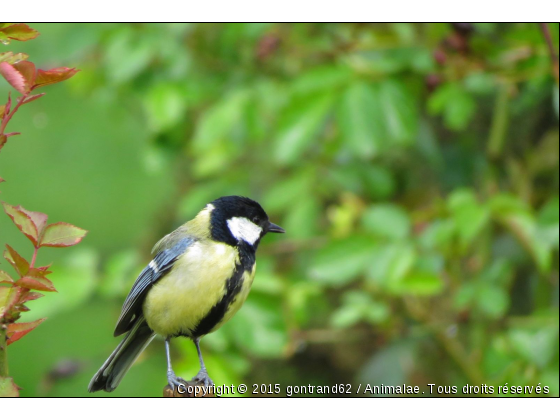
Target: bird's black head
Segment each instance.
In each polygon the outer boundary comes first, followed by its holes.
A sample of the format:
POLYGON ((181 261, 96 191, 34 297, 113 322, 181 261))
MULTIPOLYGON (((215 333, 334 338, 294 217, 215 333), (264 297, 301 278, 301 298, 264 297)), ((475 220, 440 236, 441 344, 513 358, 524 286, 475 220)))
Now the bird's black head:
POLYGON ((234 196, 225 196, 212 201, 208 206, 212 206, 210 223, 211 225, 211 234, 214 240, 227 243, 234 246, 242 242, 252 246, 256 249, 261 238, 268 232, 285 233, 281 227, 270 222, 266 213, 262 208, 259 203, 246 197, 234 196))

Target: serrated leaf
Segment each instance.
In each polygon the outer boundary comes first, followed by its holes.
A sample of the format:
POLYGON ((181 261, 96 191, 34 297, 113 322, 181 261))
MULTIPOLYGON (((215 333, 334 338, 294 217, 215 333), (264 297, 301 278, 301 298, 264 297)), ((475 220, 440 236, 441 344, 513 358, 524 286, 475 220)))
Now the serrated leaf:
POLYGON ((23 276, 28 273, 29 269, 29 263, 22 257, 10 246, 6 244, 7 251, 4 252, 4 257, 14 268, 19 275, 23 276))
POLYGON ((19 230, 27 236, 35 246, 37 246, 47 221, 47 215, 43 213, 37 212, 29 211, 20 206, 14 206, 4 202, 3 203, 4 210, 12 220, 19 230))
POLYGON ((47 226, 39 246, 54 247, 66 247, 75 245, 79 243, 87 233, 87 231, 73 225, 63 222, 59 222, 47 226))
POLYGON ((52 282, 46 278, 41 276, 30 276, 28 275, 23 277, 16 281, 15 285, 29 289, 42 291, 55 292, 57 291, 52 282))
POLYGON ((17 23, 1 28, 0 30, 5 36, 6 38, 14 40, 23 41, 27 41, 35 38, 41 34, 37 31, 31 28, 27 24, 21 23, 17 23))
POLYGON ((37 74, 33 88, 34 89, 48 85, 58 83, 68 79, 74 76, 79 70, 74 68, 61 67, 48 70, 44 70, 38 69, 37 74))
POLYGON ((33 86, 35 81, 36 75, 36 69, 35 64, 29 61, 21 61, 12 65, 24 78, 28 87, 33 86))
POLYGON ((13 378, 9 377, 0 377, 0 397, 4 397, 8 398, 13 397, 19 397, 19 390, 18 386, 14 384, 13 378))
POLYGON ((6 62, 0 62, 0 73, 6 80, 9 84, 22 94, 27 94, 29 87, 23 75, 10 64, 6 62))
POLYGON ((30 332, 42 323, 46 318, 42 318, 32 322, 22 323, 13 323, 8 325, 7 333, 8 339, 7 344, 9 345, 17 341, 30 332))

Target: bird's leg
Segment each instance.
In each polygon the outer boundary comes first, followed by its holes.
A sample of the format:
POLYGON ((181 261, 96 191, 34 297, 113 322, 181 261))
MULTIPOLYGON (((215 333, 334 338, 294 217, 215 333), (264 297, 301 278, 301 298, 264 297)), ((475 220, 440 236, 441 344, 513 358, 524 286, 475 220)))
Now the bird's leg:
POLYGON ((178 390, 179 385, 182 384, 182 378, 177 377, 173 370, 171 365, 170 348, 170 336, 165 339, 166 354, 167 358, 167 375, 168 383, 173 389, 177 388, 178 390))
POLYGON ((203 382, 206 387, 213 385, 213 381, 210 378, 207 372, 203 359, 200 348, 199 341, 200 343, 200 338, 193 339, 196 346, 198 354, 200 364, 201 368, 197 375, 192 380, 199 382, 203 382))

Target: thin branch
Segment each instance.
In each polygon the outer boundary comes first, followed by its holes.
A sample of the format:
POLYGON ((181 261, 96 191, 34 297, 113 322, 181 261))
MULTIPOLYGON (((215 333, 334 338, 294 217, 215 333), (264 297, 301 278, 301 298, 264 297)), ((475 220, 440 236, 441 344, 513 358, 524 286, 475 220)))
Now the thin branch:
POLYGON ((547 44, 552 63, 553 67, 553 74, 556 80, 556 83, 559 84, 559 60, 558 55, 555 50, 553 42, 548 23, 539 23, 540 27, 547 44))

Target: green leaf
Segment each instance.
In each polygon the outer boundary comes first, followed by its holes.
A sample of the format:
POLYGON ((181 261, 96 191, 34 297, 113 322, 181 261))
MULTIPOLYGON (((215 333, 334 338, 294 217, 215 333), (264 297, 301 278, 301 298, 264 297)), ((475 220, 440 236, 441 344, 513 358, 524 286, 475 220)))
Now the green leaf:
POLYGON ((11 284, 14 282, 10 275, 4 271, 0 270, 0 283, 6 283, 11 284))
POLYGON ((440 86, 438 89, 428 100, 428 110, 433 114, 443 114, 446 125, 450 128, 457 131, 465 129, 467 125, 470 121, 476 109, 476 103, 470 94, 458 84, 453 82, 440 86))
MULTIPOLYGON (((379 200, 388 199, 395 193, 396 187, 396 182, 394 176, 387 168, 378 165, 366 164, 361 171, 361 177, 364 183, 365 189, 371 196, 374 199, 379 200)), ((354 166, 350 169, 354 169, 354 166)))
POLYGON ((6 38, 21 41, 27 41, 35 38, 39 36, 39 32, 31 28, 27 25, 23 23, 14 24, 0 28, 0 31, 6 38))
POLYGON ((397 240, 406 238, 410 234, 411 224, 407 214, 401 207, 391 204, 377 204, 367 208, 362 217, 362 225, 366 231, 385 238, 397 240))
POLYGON ((462 248, 465 249, 470 246, 477 236, 480 235, 484 228, 487 226, 490 219, 490 211, 484 206, 479 204, 473 192, 469 190, 457 190, 452 193, 448 199, 448 206, 453 216, 455 222, 455 226, 458 232, 461 242, 462 248))
POLYGON ((20 292, 19 294, 18 288, 0 286, 0 319, 3 319, 4 315, 16 304, 20 297, 20 292))
POLYGON ((509 306, 509 296, 502 288, 491 284, 483 284, 477 291, 477 300, 476 298, 477 307, 483 312, 491 318, 497 319, 504 316, 509 306))
POLYGON ((132 27, 123 25, 112 36, 108 41, 105 56, 107 75, 110 81, 116 84, 126 83, 135 77, 140 73, 148 66, 157 47, 154 41, 148 37, 138 37, 132 27))
POLYGON ((368 159, 372 157, 378 153, 386 136, 385 128, 382 119, 381 107, 376 92, 372 86, 363 82, 354 82, 343 94, 339 102, 337 113, 337 120, 342 134, 343 144, 357 157, 368 159))
POLYGON ((408 295, 427 296, 439 294, 443 291, 444 284, 440 276, 431 273, 413 272, 404 277, 403 280, 398 283, 394 291, 402 295, 408 295))
MULTIPOLYGON (((77 307, 83 307, 88 299, 90 299, 98 284, 97 277, 99 261, 96 253, 86 247, 78 247, 65 252, 63 258, 57 261, 57 266, 55 271, 48 275, 58 292, 54 294, 50 294, 47 299, 42 299, 34 301, 29 304, 31 311, 22 314, 21 321, 27 322, 39 317, 44 317, 70 310, 77 307)), ((138 271, 128 278, 126 293, 129 289, 131 283, 136 274, 141 270, 138 266, 138 271)))
POLYGON ((376 249, 375 242, 372 238, 365 236, 352 236, 348 238, 334 241, 321 249, 317 254, 310 265, 309 276, 317 281, 335 286, 341 286, 348 283, 363 272, 371 260, 376 249))
POLYGON ((314 67, 301 75, 291 83, 290 88, 291 95, 306 96, 327 91, 331 91, 347 83, 352 78, 352 71, 350 67, 330 64, 318 67, 314 67))
POLYGON ((555 349, 558 345, 558 327, 547 327, 536 331, 525 329, 514 329, 509 332, 509 338, 516 352, 528 362, 533 364, 542 369, 552 361, 555 353, 555 349))
POLYGON ((14 383, 13 378, 9 377, 0 377, 0 397, 19 397, 19 387, 14 383))
POLYGON ((359 307, 347 306, 343 306, 334 312, 331 317, 331 323, 333 327, 338 328, 347 328, 359 322, 363 317, 362 312, 359 307))
POLYGON ((376 248, 368 264, 368 278, 377 285, 392 293, 401 293, 400 283, 405 276, 410 272, 417 260, 417 253, 412 245, 404 243, 398 243, 376 248))
POLYGON ((30 57, 27 54, 23 53, 18 53, 14 54, 13 52, 3 52, 1 53, 0 54, 0 62, 6 62, 10 64, 14 64, 20 61, 23 61, 30 57))
POLYGON ((319 133, 324 124, 333 104, 333 95, 329 92, 324 94, 314 95, 303 99, 299 99, 289 104, 289 108, 283 113, 281 119, 278 124, 278 133, 275 140, 274 152, 275 160, 282 164, 290 164, 295 162, 310 146, 319 133))
POLYGON ((88 231, 64 222, 58 222, 47 226, 40 244, 40 246, 53 247, 69 247, 78 244, 84 238, 88 231))
POLYGON ((238 136, 238 132, 242 132, 244 112, 252 97, 250 91, 240 88, 225 94, 222 99, 204 113, 199 120, 192 143, 192 149, 197 158, 195 169, 196 174, 200 176, 206 176, 223 171, 227 164, 241 153, 239 142, 243 138, 238 136))
POLYGON ((384 117, 388 138, 395 143, 402 144, 408 144, 413 140, 418 128, 418 112, 414 103, 412 95, 406 89, 403 84, 390 79, 386 79, 379 85, 379 100, 382 105, 381 107, 384 117))
POLYGON ((283 354, 284 349, 288 342, 286 327, 281 315, 282 311, 279 301, 269 297, 257 296, 253 296, 247 301, 236 315, 235 322, 230 322, 224 326, 227 334, 233 342, 250 353, 262 357, 279 357, 283 354))
POLYGON ((159 83, 154 85, 145 96, 144 104, 149 124, 152 131, 158 133, 166 130, 185 118, 186 103, 185 98, 185 94, 175 85, 168 83, 159 83))

